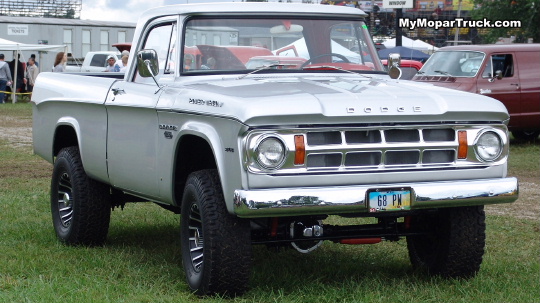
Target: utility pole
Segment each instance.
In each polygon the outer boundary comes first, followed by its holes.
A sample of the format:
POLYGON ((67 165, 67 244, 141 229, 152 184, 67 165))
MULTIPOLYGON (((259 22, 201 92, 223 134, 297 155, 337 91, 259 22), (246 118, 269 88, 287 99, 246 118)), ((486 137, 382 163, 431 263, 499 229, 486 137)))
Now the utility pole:
POLYGON ((398 8, 397 10, 396 8, 396 16, 395 20, 396 24, 396 42, 395 46, 402 46, 402 29, 399 25, 399 21, 403 16, 402 8, 398 8))
MULTIPOLYGON (((455 33, 454 40, 454 45, 458 45, 459 36, 459 32, 460 30, 456 23, 455 33)), ((462 0, 459 0, 457 15, 457 18, 460 18, 460 16, 462 5, 462 0)))

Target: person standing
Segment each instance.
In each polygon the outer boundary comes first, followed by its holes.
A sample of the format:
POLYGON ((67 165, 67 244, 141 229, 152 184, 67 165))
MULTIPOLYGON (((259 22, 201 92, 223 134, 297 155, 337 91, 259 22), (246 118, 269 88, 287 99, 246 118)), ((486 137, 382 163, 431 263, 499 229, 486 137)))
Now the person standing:
POLYGON ((5 103, 4 100, 5 93, 6 87, 11 85, 12 78, 8 63, 7 63, 3 60, 5 59, 4 54, 0 54, 0 103, 5 103))
POLYGON ((11 72, 12 80, 13 78, 16 86, 16 88, 13 88, 17 93, 22 92, 24 92, 24 88, 26 84, 25 71, 25 64, 23 64, 20 60, 20 54, 17 54, 17 59, 14 58, 11 62, 8 63, 11 72))
POLYGON ((36 65, 34 58, 30 57, 28 62, 27 71, 27 80, 28 78, 27 85, 27 90, 30 94, 30 98, 31 98, 31 94, 37 77, 39 73, 38 67, 36 65))
POLYGON ((65 70, 65 65, 67 61, 67 54, 64 52, 59 52, 56 56, 53 69, 53 72, 64 72, 65 70))
MULTIPOLYGON (((34 60, 35 66, 39 68, 39 64, 36 60, 36 56, 35 54, 31 54, 30 58, 32 58, 34 60)), ((29 63, 29 61, 27 64, 28 67, 29 63)))
POLYGON ((122 67, 122 59, 124 56, 128 56, 129 57, 130 52, 127 50, 125 50, 121 52, 120 59, 119 58, 116 62, 116 66, 117 64, 121 69, 122 67))
POLYGON ((127 67, 128 59, 129 59, 127 55, 123 55, 125 56, 122 56, 121 61, 121 65, 119 66, 119 70, 120 72, 124 72, 125 73, 127 69, 127 67))
POLYGON ((116 64, 116 60, 113 56, 109 56, 107 60, 108 65, 107 66, 105 70, 105 72, 118 72, 120 71, 120 67, 117 65, 116 64))

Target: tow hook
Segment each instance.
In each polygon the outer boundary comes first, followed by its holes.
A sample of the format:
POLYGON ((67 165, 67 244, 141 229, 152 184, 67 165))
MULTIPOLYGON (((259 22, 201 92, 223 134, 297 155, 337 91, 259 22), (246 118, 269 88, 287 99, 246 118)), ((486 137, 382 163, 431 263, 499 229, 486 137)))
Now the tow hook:
POLYGON ((296 249, 298 252, 307 254, 313 251, 322 245, 323 240, 306 240, 312 238, 322 237, 324 233, 324 229, 321 221, 315 221, 307 223, 294 221, 290 225, 290 238, 295 239, 299 235, 304 238, 300 241, 296 242, 291 242, 292 247, 296 249))

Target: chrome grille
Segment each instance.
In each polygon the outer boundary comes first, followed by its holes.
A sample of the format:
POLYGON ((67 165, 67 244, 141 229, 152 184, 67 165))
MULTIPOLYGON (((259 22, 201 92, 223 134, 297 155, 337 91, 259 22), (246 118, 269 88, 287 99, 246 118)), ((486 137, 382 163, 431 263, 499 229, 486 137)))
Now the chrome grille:
POLYGON ((249 132, 244 140, 245 148, 244 160, 248 171, 257 174, 291 174, 378 172, 427 170, 445 170, 478 168, 504 164, 508 153, 507 128, 504 124, 491 125, 467 123, 440 122, 436 124, 412 125, 373 125, 333 127, 303 127, 256 129, 249 132), (277 169, 269 169, 261 166, 257 159, 257 147, 266 137, 273 137, 282 142, 285 148, 285 159, 277 169), (501 156, 496 162, 487 163, 478 157, 475 149, 476 139, 482 133, 489 130, 495 132, 503 139, 504 147, 501 156), (458 160, 458 150, 463 152, 458 160), (465 139, 460 135, 465 133, 465 139))
POLYGON ((397 129, 387 129, 361 130, 321 131, 306 132, 307 143, 306 148, 306 165, 308 169, 341 168, 380 168, 389 167, 435 165, 447 165, 455 162, 457 145, 456 138, 456 132, 453 128, 397 129))

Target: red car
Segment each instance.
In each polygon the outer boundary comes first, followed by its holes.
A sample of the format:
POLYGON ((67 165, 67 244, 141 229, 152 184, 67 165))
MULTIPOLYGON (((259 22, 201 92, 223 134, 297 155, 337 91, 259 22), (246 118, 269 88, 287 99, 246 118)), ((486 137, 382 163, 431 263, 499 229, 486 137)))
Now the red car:
POLYGON ((506 107, 510 115, 509 129, 516 139, 529 140, 537 138, 540 132, 540 44, 511 44, 507 45, 477 45, 453 46, 441 48, 431 56, 413 80, 430 83, 436 85, 489 96, 502 102, 506 107))

